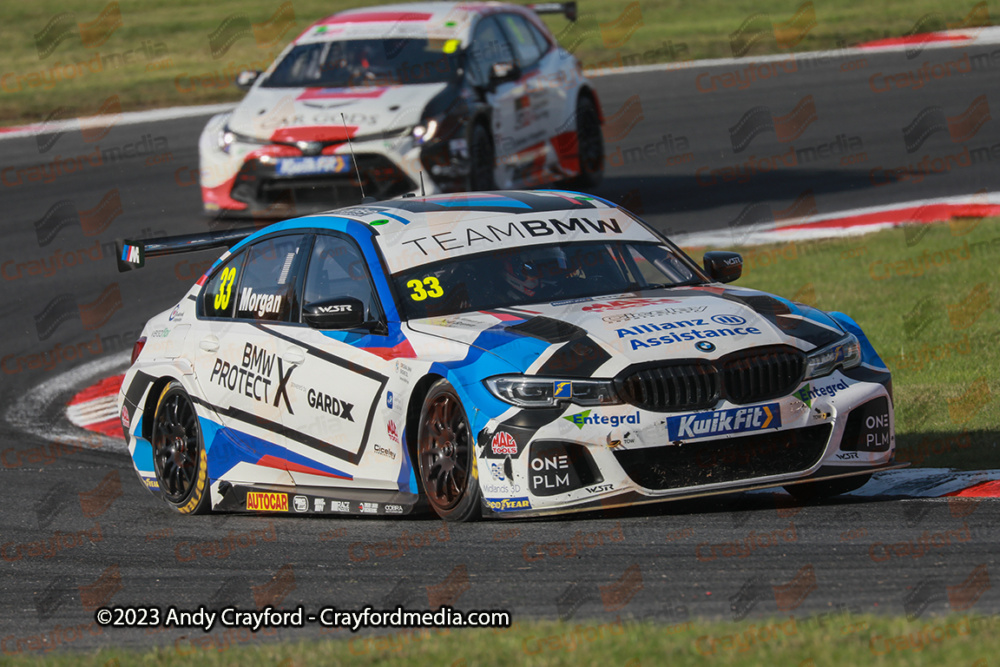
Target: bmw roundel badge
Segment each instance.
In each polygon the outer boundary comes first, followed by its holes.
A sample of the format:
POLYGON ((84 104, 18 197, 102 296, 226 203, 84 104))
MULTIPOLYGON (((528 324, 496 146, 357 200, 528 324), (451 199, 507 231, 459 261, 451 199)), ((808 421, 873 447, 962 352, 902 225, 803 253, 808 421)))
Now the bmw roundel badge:
POLYGON ((710 352, 715 351, 716 347, 713 343, 706 341, 701 341, 695 344, 696 349, 703 352, 710 352))

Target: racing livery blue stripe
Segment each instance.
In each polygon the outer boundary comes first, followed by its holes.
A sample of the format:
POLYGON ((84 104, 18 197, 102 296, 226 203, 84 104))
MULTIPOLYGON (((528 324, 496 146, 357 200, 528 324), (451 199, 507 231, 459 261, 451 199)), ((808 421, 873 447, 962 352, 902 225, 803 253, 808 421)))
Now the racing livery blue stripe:
POLYGON ((364 454, 368 440, 373 414, 370 410, 360 450, 355 454, 319 439, 292 429, 286 425, 274 422, 263 418, 258 415, 233 407, 226 408, 212 404, 198 397, 191 396, 191 400, 195 403, 211 409, 221 416, 230 418, 288 438, 303 445, 313 448, 352 464, 358 464, 364 454))

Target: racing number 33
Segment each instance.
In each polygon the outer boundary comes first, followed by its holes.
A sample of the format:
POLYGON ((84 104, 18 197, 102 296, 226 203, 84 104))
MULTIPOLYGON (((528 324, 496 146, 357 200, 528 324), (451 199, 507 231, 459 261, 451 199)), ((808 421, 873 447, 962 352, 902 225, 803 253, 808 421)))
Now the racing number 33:
POLYGON ((232 287, 236 274, 236 267, 229 267, 223 270, 219 288, 219 292, 215 295, 214 302, 215 310, 225 310, 228 306, 231 297, 232 287))
POLYGON ((437 298, 443 296, 444 292, 437 278, 430 276, 422 280, 414 279, 407 282, 407 287, 412 290, 410 297, 412 300, 421 301, 427 298, 437 298))

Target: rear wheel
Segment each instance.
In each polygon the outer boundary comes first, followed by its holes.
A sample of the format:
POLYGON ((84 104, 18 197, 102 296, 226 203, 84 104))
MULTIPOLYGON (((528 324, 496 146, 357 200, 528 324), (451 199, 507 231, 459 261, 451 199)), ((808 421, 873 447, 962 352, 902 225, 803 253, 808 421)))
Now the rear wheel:
POLYGON ((603 137, 599 114, 594 103, 589 97, 581 96, 578 101, 576 110, 577 126, 577 140, 580 171, 573 184, 582 188, 593 188, 599 185, 603 178, 604 162, 604 150, 603 137))
POLYGON ((476 466, 473 437, 465 411, 453 387, 446 380, 439 380, 430 389, 421 411, 418 434, 417 455, 422 486, 429 503, 436 513, 446 521, 471 521, 481 517, 481 497, 476 466))
POLYGON ((200 514, 208 512, 210 508, 207 473, 207 459, 199 423, 192 401, 179 382, 172 381, 163 390, 156 406, 152 431, 152 444, 154 469, 162 496, 173 509, 183 514, 200 514))
POLYGON ((871 474, 833 479, 785 486, 784 489, 798 501, 807 502, 820 500, 859 489, 871 479, 871 474))
POLYGON ((484 191, 496 189, 494 176, 495 162, 495 151, 493 141, 487 128, 481 123, 476 123, 473 129, 470 145, 470 156, 469 191, 484 191))

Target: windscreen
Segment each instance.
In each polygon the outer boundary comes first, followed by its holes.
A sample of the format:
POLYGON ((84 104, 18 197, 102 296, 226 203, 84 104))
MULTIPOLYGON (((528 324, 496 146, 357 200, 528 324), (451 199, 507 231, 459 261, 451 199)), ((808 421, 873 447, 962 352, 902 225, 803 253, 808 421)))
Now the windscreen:
POLYGON ((303 44, 295 47, 283 58, 261 86, 270 88, 299 87, 317 87, 332 88, 399 85, 448 82, 458 77, 459 58, 452 40, 402 39, 362 39, 303 44))
POLYGON ((407 320, 495 308, 527 305, 699 283, 703 280, 669 247, 654 243, 617 243, 594 242, 543 246, 527 246, 438 262, 395 274, 393 278, 407 320))

